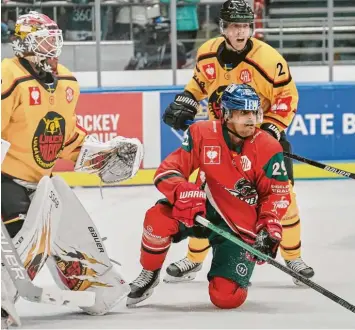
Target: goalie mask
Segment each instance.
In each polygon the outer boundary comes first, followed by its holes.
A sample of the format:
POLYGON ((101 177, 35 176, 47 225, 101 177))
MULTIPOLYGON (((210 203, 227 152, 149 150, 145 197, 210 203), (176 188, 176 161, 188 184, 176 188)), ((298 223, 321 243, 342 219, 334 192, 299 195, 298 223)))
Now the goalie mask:
POLYGON ((14 53, 17 57, 25 58, 35 64, 38 69, 48 72, 52 72, 53 70, 48 60, 56 58, 60 55, 63 44, 62 32, 54 21, 44 14, 35 11, 31 11, 27 14, 19 16, 16 22, 14 38, 12 42, 12 46, 14 53))
POLYGON ((263 112, 260 105, 260 99, 255 90, 250 86, 246 84, 230 84, 223 93, 221 100, 222 117, 225 122, 230 122, 239 123, 234 119, 232 120, 234 110, 235 111, 241 111, 241 114, 246 114, 251 113, 255 116, 249 119, 251 124, 261 124, 263 120, 263 112))

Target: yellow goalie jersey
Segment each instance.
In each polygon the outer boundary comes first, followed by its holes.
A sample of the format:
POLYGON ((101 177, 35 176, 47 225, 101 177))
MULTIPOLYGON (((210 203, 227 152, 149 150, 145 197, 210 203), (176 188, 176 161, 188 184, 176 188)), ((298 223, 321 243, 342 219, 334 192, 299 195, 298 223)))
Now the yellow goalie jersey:
POLYGON ((27 61, 15 57, 2 60, 2 92, 1 111, 2 127, 1 134, 3 139, 11 143, 11 146, 2 165, 2 173, 31 182, 38 182, 44 175, 50 175, 57 159, 63 158, 75 161, 78 156, 82 142, 87 133, 77 125, 75 110, 80 92, 78 84, 73 74, 62 65, 58 65, 58 73, 52 85, 48 85, 37 79, 27 61))
POLYGON ((267 44, 254 38, 251 38, 252 47, 245 57, 234 68, 228 64, 223 63, 219 55, 222 44, 225 40, 222 36, 217 38, 210 39, 199 48, 193 77, 184 89, 193 94, 197 101, 208 98, 209 119, 217 119, 221 117, 220 103, 220 99, 225 88, 232 83, 244 83, 252 86, 258 93, 261 99, 261 105, 264 112, 264 123, 271 123, 277 126, 281 132, 289 126, 297 110, 298 98, 298 94, 295 83, 292 79, 287 63, 283 57, 273 48, 267 44))

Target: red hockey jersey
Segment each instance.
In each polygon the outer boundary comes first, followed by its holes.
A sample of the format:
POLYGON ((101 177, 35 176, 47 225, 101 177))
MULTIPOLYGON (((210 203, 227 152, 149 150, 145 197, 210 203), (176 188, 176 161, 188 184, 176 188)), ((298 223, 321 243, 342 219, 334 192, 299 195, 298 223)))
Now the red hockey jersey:
POLYGON ((176 201, 175 190, 180 183, 188 180, 193 171, 200 167, 200 179, 205 182, 204 189, 211 204, 233 231, 248 243, 253 243, 256 236, 256 224, 258 219, 265 218, 276 219, 280 221, 286 212, 290 202, 289 184, 283 156, 282 148, 278 141, 264 131, 257 128, 254 135, 244 140, 243 144, 234 150, 226 127, 222 125, 220 121, 200 121, 190 126, 185 139, 181 147, 169 155, 160 165, 155 175, 154 182, 159 191, 165 195, 172 205, 176 201))

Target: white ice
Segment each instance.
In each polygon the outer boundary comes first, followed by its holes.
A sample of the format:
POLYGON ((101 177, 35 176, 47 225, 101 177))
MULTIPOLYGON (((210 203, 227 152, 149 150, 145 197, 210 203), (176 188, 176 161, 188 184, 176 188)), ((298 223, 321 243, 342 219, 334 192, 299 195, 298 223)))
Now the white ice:
MULTIPOLYGON (((178 284, 166 284, 162 282, 155 290, 154 294, 139 307, 134 309, 127 309, 124 302, 115 307, 113 311, 106 316, 96 317, 85 315, 79 310, 73 310, 63 307, 32 303, 22 300, 16 305, 25 328, 37 329, 42 328, 82 329, 93 328, 109 329, 116 328, 355 328, 355 315, 312 289, 296 287, 289 276, 269 265, 257 266, 252 278, 252 283, 246 303, 238 310, 219 310, 212 305, 208 296, 208 283, 206 278, 211 258, 210 254, 197 278, 192 283, 178 284)), ((301 211, 302 229, 302 254, 305 261, 315 269, 316 274, 314 281, 355 305, 355 182, 351 180, 326 180, 324 181, 296 181, 296 190, 301 211)), ((152 185, 143 187, 124 187, 104 189, 103 201, 97 188, 78 188, 74 190, 94 220, 102 236, 107 236, 106 246, 112 258, 121 261, 127 282, 133 280, 140 272, 139 254, 143 219, 145 212, 161 195, 152 185)), ((172 246, 163 269, 170 263, 185 256, 187 241, 172 246)), ((35 283, 47 286, 53 283, 46 268, 37 278, 35 283)))

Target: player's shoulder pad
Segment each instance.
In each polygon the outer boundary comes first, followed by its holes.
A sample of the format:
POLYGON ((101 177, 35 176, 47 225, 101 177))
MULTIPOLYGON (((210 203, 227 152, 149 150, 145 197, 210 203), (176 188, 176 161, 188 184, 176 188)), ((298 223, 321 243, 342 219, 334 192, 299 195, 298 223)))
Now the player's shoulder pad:
POLYGON ((200 120, 191 125, 190 128, 193 127, 193 129, 198 130, 202 132, 210 132, 217 133, 218 129, 220 129, 221 125, 221 124, 220 120, 200 120))
POLYGON ((266 161, 276 154, 283 151, 281 144, 275 138, 265 131, 261 129, 257 128, 256 129, 256 130, 252 139, 251 138, 251 143, 255 143, 257 147, 257 151, 258 150, 263 152, 258 152, 258 157, 266 158, 265 159, 266 161))
POLYGON ((182 143, 182 148, 186 151, 191 152, 195 146, 199 144, 204 138, 212 138, 221 128, 221 121, 202 120, 196 122, 189 126, 189 128, 186 133, 184 141, 182 143))
POLYGON ((20 65, 18 58, 15 57, 11 58, 6 58, 2 60, 1 67, 1 76, 2 90, 1 95, 2 93, 2 99, 4 99, 11 95, 11 94, 20 83, 30 80, 34 80, 35 78, 20 65))
POLYGON ((59 63, 58 63, 57 67, 58 77, 69 77, 73 78, 70 80, 76 80, 76 79, 72 72, 67 68, 63 65, 59 63))
POLYGON ((284 58, 277 50, 266 43, 255 38, 251 38, 253 43, 253 47, 251 51, 246 55, 245 62, 253 67, 270 83, 275 87, 281 87, 288 84, 292 79, 288 65, 284 58))
POLYGON ((217 51, 220 44, 224 41, 224 37, 216 37, 218 38, 213 38, 208 40, 203 44, 199 47, 197 54, 197 59, 196 61, 197 63, 205 59, 214 58, 217 56, 217 51))

